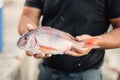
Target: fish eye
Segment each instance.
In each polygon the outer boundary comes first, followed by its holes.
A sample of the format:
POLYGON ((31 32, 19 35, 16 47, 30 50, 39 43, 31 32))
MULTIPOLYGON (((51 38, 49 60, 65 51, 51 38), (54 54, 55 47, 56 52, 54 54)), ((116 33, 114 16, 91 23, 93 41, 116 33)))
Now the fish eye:
POLYGON ((28 40, 28 39, 27 35, 25 38, 24 36, 24 40, 28 40))

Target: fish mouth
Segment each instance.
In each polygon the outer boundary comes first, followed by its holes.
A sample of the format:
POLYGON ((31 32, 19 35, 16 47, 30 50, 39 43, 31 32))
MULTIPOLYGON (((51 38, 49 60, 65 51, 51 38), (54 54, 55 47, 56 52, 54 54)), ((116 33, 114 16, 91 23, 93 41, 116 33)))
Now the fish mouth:
POLYGON ((32 50, 23 46, 18 46, 18 48, 19 48, 26 51, 30 51, 32 50))
POLYGON ((22 45, 23 44, 21 40, 19 39, 16 44, 19 48, 20 45, 21 47, 22 45))
POLYGON ((27 51, 29 49, 25 48, 21 41, 18 40, 16 44, 18 48, 22 49, 26 51, 27 51), (26 49, 27 49, 27 50, 26 50, 26 49))

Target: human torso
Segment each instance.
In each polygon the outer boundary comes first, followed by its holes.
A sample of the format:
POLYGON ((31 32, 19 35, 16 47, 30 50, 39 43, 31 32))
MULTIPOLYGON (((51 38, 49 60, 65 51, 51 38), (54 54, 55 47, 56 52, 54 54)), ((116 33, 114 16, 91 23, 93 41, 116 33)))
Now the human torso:
MULTIPOLYGON (((108 17, 107 19, 106 12, 106 0, 72 0, 72 2, 68 8, 66 9, 64 13, 60 15, 57 19, 55 18, 61 9, 59 9, 63 6, 64 0, 47 0, 44 2, 45 4, 43 8, 43 20, 42 25, 45 26, 50 26, 64 31, 68 32, 74 36, 82 35, 83 34, 87 34, 95 36, 105 33, 107 31, 109 24, 108 17)), ((77 71, 75 70, 81 68, 82 64, 80 63, 85 60, 88 65, 88 63, 92 64, 87 66, 89 67, 86 68, 99 67, 102 62, 102 60, 104 56, 104 50, 93 50, 88 54, 90 55, 80 57, 76 57, 65 55, 54 55, 53 57, 46 59, 45 60, 45 65, 49 66, 50 67, 59 70, 68 71, 77 71), (87 56, 87 60, 86 58, 87 56)))

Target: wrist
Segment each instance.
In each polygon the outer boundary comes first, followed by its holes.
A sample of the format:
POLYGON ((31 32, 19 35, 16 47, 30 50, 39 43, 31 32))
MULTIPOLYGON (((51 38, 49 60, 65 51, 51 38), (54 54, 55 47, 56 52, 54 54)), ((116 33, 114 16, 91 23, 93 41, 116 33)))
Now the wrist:
POLYGON ((99 36, 98 35, 98 40, 96 42, 97 45, 101 47, 100 48, 106 49, 117 48, 118 48, 118 40, 114 38, 114 37, 109 34, 103 34, 99 36))
POLYGON ((104 48, 103 45, 105 45, 105 36, 104 35, 100 35, 96 37, 98 38, 96 41, 96 46, 97 44, 100 48, 104 48))

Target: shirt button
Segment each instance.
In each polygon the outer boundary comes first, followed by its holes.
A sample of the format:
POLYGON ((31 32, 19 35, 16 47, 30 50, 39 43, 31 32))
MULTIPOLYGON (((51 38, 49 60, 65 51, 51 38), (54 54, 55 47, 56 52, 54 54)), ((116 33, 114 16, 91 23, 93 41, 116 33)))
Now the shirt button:
POLYGON ((64 17, 62 16, 59 18, 62 20, 64 20, 64 17))
POLYGON ((79 66, 81 66, 80 62, 78 65, 79 66))

